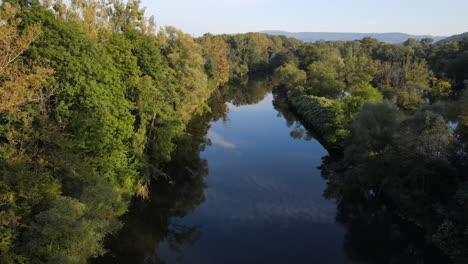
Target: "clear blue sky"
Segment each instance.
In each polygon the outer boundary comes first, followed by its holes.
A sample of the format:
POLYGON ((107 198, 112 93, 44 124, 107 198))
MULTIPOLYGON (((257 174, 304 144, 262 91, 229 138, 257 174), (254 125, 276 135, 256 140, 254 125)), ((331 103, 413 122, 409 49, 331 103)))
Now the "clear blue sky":
POLYGON ((401 32, 413 34, 452 35, 468 31, 468 0, 323 0, 182 0, 143 0, 143 4, 147 9, 147 15, 154 15, 158 26, 171 25, 193 35, 201 35, 207 32, 216 34, 223 33, 237 33, 267 30, 338 32, 363 32, 367 33, 382 32, 401 32))

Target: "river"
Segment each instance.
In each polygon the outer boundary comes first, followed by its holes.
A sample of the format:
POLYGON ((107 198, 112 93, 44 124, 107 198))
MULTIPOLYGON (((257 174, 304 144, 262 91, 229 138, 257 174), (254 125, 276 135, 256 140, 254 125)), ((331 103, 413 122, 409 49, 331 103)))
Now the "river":
POLYGON ((177 263, 184 264, 295 263, 431 263, 444 263, 448 260, 432 245, 427 245, 423 233, 415 226, 401 219, 383 203, 372 198, 363 200, 327 185, 319 167, 327 161, 322 159, 329 154, 302 126, 280 96, 274 96, 263 83, 252 83, 236 89, 237 96, 214 96, 211 101, 211 111, 196 115, 188 126, 187 134, 179 139, 172 161, 164 170, 168 174, 161 177, 150 186, 151 197, 147 199, 135 199, 128 214, 122 218, 123 226, 120 232, 108 238, 106 245, 109 251, 105 256, 92 261, 97 264, 146 264, 177 263), (338 191, 348 198, 337 202, 333 198, 338 191))
POLYGON ((194 126, 200 126, 183 145, 192 147, 181 147, 169 169, 169 178, 164 178, 153 184, 151 199, 136 202, 124 220, 125 224, 121 232, 110 243, 111 251, 103 258, 99 259, 97 263, 237 263, 344 263, 343 242, 345 228, 335 222, 336 206, 334 200, 326 200, 322 195, 327 185, 320 175, 321 158, 328 153, 317 141, 308 136, 300 124, 286 119, 273 105, 274 96, 268 92, 258 103, 235 106, 229 102, 223 106, 224 116, 215 121, 208 122, 206 117, 193 121, 194 126), (201 144, 200 153, 193 149, 201 144))

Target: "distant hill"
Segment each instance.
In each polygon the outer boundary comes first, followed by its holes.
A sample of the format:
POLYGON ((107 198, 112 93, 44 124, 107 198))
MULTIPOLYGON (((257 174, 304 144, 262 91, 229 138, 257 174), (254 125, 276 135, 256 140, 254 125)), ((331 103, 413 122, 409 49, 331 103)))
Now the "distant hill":
POLYGON ((466 38, 468 38, 468 32, 467 32, 460 34, 451 36, 443 39, 437 42, 436 44, 441 43, 452 41, 460 41, 466 38))
POLYGON ((402 43, 410 38, 417 39, 432 38, 436 42, 447 37, 441 36, 417 35, 412 35, 401 33, 359 33, 319 32, 298 32, 276 31, 272 30, 270 31, 262 31, 261 33, 272 35, 284 35, 288 37, 291 37, 308 42, 314 42, 319 40, 332 41, 341 40, 345 41, 354 40, 359 40, 365 37, 371 37, 383 42, 396 43, 402 43))

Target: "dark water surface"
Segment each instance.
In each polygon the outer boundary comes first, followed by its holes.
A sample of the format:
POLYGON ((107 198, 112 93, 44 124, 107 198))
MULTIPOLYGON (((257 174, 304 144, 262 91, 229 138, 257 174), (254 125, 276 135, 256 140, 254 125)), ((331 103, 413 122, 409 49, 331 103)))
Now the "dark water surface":
MULTIPOLYGON (((309 263, 326 261, 343 263, 344 257, 342 252, 344 229, 335 223, 335 202, 323 199, 322 194, 326 186, 317 168, 321 163, 321 158, 328 153, 316 140, 307 141, 290 137, 291 129, 286 126, 286 122, 271 105, 273 97, 270 93, 259 104, 236 107, 229 105, 229 120, 226 124, 221 121, 213 123, 207 135, 212 144, 200 155, 208 161, 209 173, 206 178, 205 201, 190 216, 174 219, 174 223, 182 225, 200 225, 201 238, 192 246, 183 247, 184 260, 179 263, 309 263)), ((176 257, 164 243, 158 251, 160 257, 170 263, 176 263, 176 257)))
POLYGON ((135 203, 124 220, 124 228, 110 243, 111 252, 95 263, 224 263, 347 263, 343 248, 345 228, 335 222, 336 206, 334 200, 326 200, 322 195, 327 185, 320 175, 321 158, 328 153, 317 141, 303 136, 304 131, 300 124, 288 121, 273 106, 273 94, 267 94, 259 103, 237 107, 229 103, 224 105, 225 116, 216 121, 208 122, 214 116, 204 117, 193 121, 195 128, 186 142, 182 142, 169 171, 171 180, 164 179, 152 184, 152 197, 146 201, 142 200, 135 203))
POLYGON ((167 176, 161 177, 150 185, 150 199, 135 199, 128 214, 123 217, 124 226, 120 232, 107 239, 108 254, 91 262, 97 264, 171 264, 175 263, 190 264, 337 263, 449 263, 448 259, 428 241, 421 229, 403 218, 384 200, 366 194, 366 189, 352 183, 339 187, 326 183, 326 166, 328 159, 321 159, 329 154, 302 126, 296 119, 281 96, 269 93, 268 84, 260 81, 246 84, 240 88, 220 92, 210 100, 211 111, 196 115, 188 126, 187 134, 179 139, 172 161, 165 169, 167 176), (322 165, 324 174, 317 168, 322 165))

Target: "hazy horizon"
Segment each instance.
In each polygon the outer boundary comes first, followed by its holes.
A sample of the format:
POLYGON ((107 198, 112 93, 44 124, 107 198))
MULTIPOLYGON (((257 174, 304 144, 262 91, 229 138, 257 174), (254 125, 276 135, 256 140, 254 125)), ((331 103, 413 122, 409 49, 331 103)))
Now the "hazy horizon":
MULTIPOLYGON (((396 34, 394 33, 401 34, 415 35, 424 36, 424 35, 431 36, 437 36, 446 37, 463 33, 467 32, 466 31, 453 34, 449 35, 445 35, 425 34, 415 34, 406 32, 396 31, 376 32, 360 32, 352 31, 354 32, 336 31, 297 31, 281 30, 271 29, 267 29, 265 30, 261 30, 257 32, 263 32, 276 31, 292 33, 331 33, 336 34, 334 33, 341 34, 396 34)), ((248 33, 246 32, 238 32, 241 33, 248 33)))
POLYGON ((348 33, 404 33, 414 35, 450 36, 468 31, 468 18, 465 14, 465 10, 468 10, 468 1, 458 0, 439 1, 435 0, 416 0, 409 2, 402 0, 396 0, 391 3, 381 1, 361 0, 351 2, 344 0, 333 0, 325 2, 316 0, 290 0, 286 7, 282 1, 252 0, 204 0, 196 1, 182 0, 176 1, 142 0, 143 5, 147 8, 147 15, 154 15, 158 26, 174 26, 192 35, 200 36, 206 33, 221 34, 230 34, 273 30, 293 32, 325 32, 348 33))

